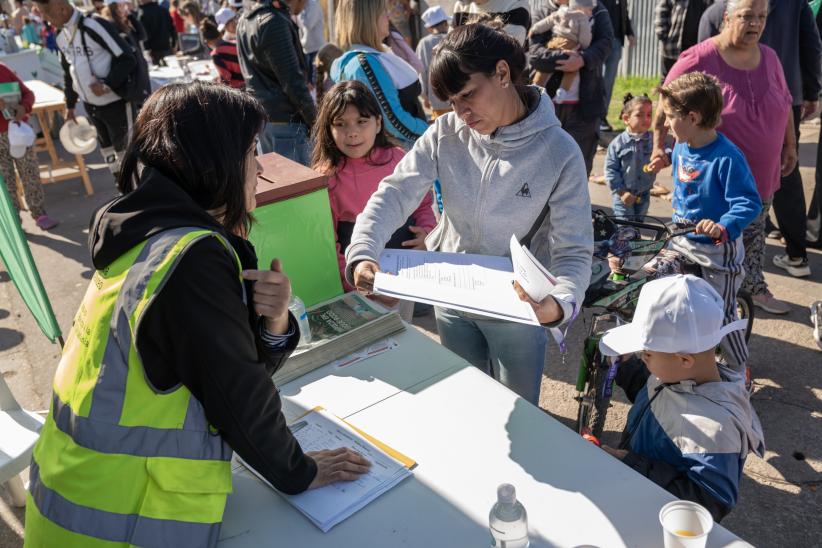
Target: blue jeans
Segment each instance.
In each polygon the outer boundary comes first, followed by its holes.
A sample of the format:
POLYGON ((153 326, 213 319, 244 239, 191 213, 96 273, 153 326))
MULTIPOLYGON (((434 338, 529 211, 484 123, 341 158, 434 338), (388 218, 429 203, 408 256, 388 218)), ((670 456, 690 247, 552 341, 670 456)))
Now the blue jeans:
POLYGON ((531 403, 538 405, 541 382, 548 339, 545 328, 483 317, 454 310, 436 307, 435 311, 438 330, 443 345, 470 363, 494 378, 531 403))
POLYGON ((311 146, 308 135, 308 129, 303 123, 266 123, 259 140, 258 153, 263 154, 273 152, 306 166, 310 166, 311 146))
POLYGON ((650 193, 646 191, 637 195, 638 202, 630 206, 624 204, 616 193, 612 193, 613 207, 614 215, 620 217, 630 217, 645 216, 649 210, 650 200, 650 193))
POLYGON ((605 107, 606 117, 611 100, 619 63, 621 59, 623 47, 623 42, 615 38, 612 43, 612 48, 611 52, 603 64, 603 74, 605 90, 605 107))

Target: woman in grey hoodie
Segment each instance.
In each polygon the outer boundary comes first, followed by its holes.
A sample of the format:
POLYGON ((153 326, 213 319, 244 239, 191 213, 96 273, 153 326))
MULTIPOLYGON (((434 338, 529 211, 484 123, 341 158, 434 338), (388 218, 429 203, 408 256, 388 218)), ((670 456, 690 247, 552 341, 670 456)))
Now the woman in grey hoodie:
MULTIPOLYGON (((579 147, 561 128, 550 99, 540 87, 519 85, 525 65, 525 55, 517 41, 501 31, 478 23, 457 28, 442 41, 432 60, 429 79, 438 98, 451 102, 455 111, 438 118, 420 138, 390 176, 384 179, 357 220, 346 256, 346 276, 359 290, 372 291, 378 258, 388 238, 410 215, 435 180, 440 179, 445 207, 440 222, 425 241, 429 250, 508 256, 511 233, 520 238, 532 233, 530 249, 559 279, 550 296, 539 303, 530 301, 542 323, 550 328, 574 319, 589 281, 593 242, 585 165, 579 147)), ((547 339, 547 329, 440 308, 435 309, 439 334, 444 345, 533 403, 538 403, 547 339)))

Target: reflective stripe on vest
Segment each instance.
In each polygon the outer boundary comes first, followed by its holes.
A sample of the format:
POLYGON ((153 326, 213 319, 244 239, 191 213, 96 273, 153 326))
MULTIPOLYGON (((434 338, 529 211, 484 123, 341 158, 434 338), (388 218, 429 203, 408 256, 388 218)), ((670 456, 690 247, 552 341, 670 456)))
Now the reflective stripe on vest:
MULTIPOLYGON (((241 285, 239 260, 229 243, 216 233, 202 229, 180 228, 159 233, 117 259, 105 270, 96 272, 75 320, 55 378, 52 408, 34 451, 30 487, 31 497, 41 517, 75 534, 108 541, 147 546, 215 546, 227 494, 231 489, 230 464, 231 450, 221 437, 212 432, 200 402, 182 385, 161 393, 149 385, 138 354, 135 336, 142 318, 190 246, 203 238, 216 237, 235 258, 241 285)), ((37 527, 39 517, 27 514, 27 530, 37 527)), ((48 543, 58 545, 61 539, 48 537, 48 543)))
POLYGON ((119 514, 77 505, 47 487, 40 481, 38 464, 33 461, 30 468, 30 494, 38 509, 51 521, 67 530, 95 538, 115 542, 120 542, 145 547, 167 546, 171 548, 190 546, 215 546, 219 538, 220 523, 195 523, 148 518, 137 514, 119 514))

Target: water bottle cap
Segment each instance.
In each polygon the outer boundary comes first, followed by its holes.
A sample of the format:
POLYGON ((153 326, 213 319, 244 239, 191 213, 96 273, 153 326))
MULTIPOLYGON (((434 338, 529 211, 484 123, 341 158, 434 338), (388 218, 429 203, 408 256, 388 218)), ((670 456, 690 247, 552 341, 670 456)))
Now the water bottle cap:
POLYGON ((499 485, 497 492, 498 496, 498 502, 508 504, 512 504, 516 502, 516 494, 515 487, 512 485, 507 483, 499 485))

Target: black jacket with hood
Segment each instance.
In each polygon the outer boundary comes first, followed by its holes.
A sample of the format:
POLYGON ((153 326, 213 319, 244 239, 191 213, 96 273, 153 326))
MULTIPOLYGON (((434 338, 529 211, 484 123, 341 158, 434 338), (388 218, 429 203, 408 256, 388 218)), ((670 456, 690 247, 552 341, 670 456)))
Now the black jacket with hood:
POLYGON ((268 115, 268 121, 275 123, 301 122, 310 128, 313 124, 316 116, 315 104, 310 94, 306 77, 307 67, 296 24, 292 21, 290 12, 286 4, 277 0, 265 0, 242 13, 239 19, 237 33, 238 58, 248 92, 262 103, 268 115))
MULTIPOLYGON (((579 52, 585 62, 580 72, 579 102, 577 106, 582 120, 589 121, 599 120, 606 114, 603 72, 603 63, 612 50, 614 35, 609 12, 603 5, 598 3, 593 11, 592 40, 588 48, 579 52)), ((530 39, 529 58, 531 68, 537 71, 555 73, 546 85, 546 89, 552 97, 561 83, 562 73, 555 68, 557 61, 568 58, 562 51, 548 49, 546 45, 552 36, 550 32, 533 35, 530 39)), ((543 0, 539 5, 538 15, 532 17, 535 21, 544 18, 560 8, 553 0, 543 0)))
MULTIPOLYGON (((291 494, 305 490, 316 475, 316 463, 304 454, 285 423, 279 395, 270 378, 298 344, 299 330, 293 317, 288 317, 294 332, 283 349, 273 350, 266 347, 259 336, 261 318, 244 301, 236 261, 216 238, 205 238, 192 245, 146 311, 135 337, 137 350, 142 359, 148 382, 158 391, 167 390, 183 384, 199 400, 210 423, 236 452, 281 491, 291 494)), ((104 269, 130 249, 159 232, 180 227, 195 227, 216 231, 230 242, 240 259, 243 269, 257 269, 257 259, 254 249, 248 241, 229 233, 172 181, 156 169, 146 166, 137 189, 106 204, 95 213, 89 231, 89 246, 95 270, 104 269)), ((246 280, 246 295, 253 295, 253 286, 246 280)))

